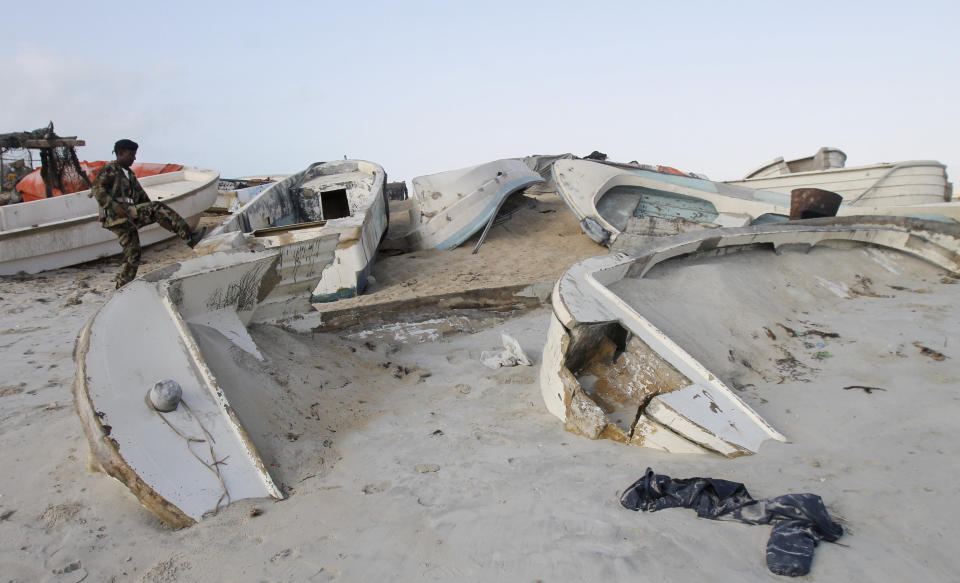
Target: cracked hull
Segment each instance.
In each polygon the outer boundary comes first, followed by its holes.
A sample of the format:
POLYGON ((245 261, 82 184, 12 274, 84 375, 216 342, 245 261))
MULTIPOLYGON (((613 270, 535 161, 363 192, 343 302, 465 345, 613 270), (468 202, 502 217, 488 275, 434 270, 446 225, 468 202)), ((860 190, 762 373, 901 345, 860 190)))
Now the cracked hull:
POLYGON ((218 227, 196 248, 200 254, 221 251, 278 250, 280 255, 277 271, 278 280, 269 295, 259 303, 255 321, 273 322, 310 311, 311 305, 355 296, 363 292, 388 222, 385 189, 386 174, 378 164, 358 160, 317 163, 270 186, 218 227))
MULTIPOLYGON (((584 232, 594 240, 619 251, 641 244, 650 239, 697 230, 765 224, 786 221, 790 215, 791 202, 790 193, 748 188, 738 183, 715 182, 691 176, 677 175, 642 169, 629 169, 583 160, 558 160, 552 168, 558 191, 580 221, 584 232)), ((837 216, 901 216, 955 223, 960 222, 960 203, 944 202, 942 193, 938 197, 916 198, 895 189, 882 196, 867 196, 845 200, 837 212, 837 216)))
POLYGON ((569 430, 593 439, 602 438, 673 452, 697 453, 711 451, 730 457, 754 453, 766 439, 785 439, 713 374, 614 291, 629 279, 635 287, 644 285, 643 277, 656 265, 674 258, 705 254, 722 256, 734 252, 760 248, 780 250, 867 244, 911 254, 957 274, 960 269, 960 227, 902 218, 852 217, 690 233, 658 240, 632 251, 584 261, 568 270, 556 284, 553 295, 554 316, 548 332, 540 378, 542 398, 549 411, 564 422, 569 430))

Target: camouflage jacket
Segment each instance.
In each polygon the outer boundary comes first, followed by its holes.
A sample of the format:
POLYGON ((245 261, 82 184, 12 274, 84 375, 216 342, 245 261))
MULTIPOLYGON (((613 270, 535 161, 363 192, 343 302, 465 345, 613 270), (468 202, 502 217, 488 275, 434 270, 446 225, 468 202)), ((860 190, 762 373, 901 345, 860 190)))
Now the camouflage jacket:
POLYGON ((105 227, 110 227, 128 221, 117 212, 117 208, 148 202, 150 199, 131 171, 131 175, 128 179, 122 167, 115 161, 111 161, 103 166, 95 178, 90 195, 96 199, 100 208, 99 213, 100 222, 105 227))

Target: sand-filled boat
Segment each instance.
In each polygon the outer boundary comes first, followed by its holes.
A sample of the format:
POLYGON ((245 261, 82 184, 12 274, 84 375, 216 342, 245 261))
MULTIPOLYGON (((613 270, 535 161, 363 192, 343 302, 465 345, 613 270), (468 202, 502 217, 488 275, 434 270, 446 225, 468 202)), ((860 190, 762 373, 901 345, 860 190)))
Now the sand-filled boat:
MULTIPOLYGON (((620 248, 634 244, 652 236, 670 235, 702 228, 733 227, 787 220, 790 215, 791 199, 789 194, 712 181, 692 176, 644 169, 635 169, 583 160, 559 160, 552 166, 558 191, 578 218, 585 233, 599 243, 620 248)), ((911 203, 896 197, 879 199, 867 197, 841 204, 837 215, 893 215, 953 222, 960 220, 960 204, 952 202, 911 203)))
POLYGON ((818 188, 840 194, 846 204, 862 204, 872 206, 926 204, 952 201, 952 185, 948 179, 945 164, 932 160, 918 160, 845 167, 846 154, 836 148, 822 148, 813 156, 787 161, 780 157, 747 174, 742 180, 727 181, 731 184, 789 194, 795 188, 818 188))
MULTIPOLYGON (((89 190, 49 198, 0 207, 0 275, 14 274, 19 272, 34 273, 81 263, 120 253, 121 249, 116 235, 100 226, 97 202, 88 196, 89 190)), ((165 203, 187 220, 192 228, 196 227, 200 216, 216 199, 218 171, 189 167, 180 170, 144 177, 139 180, 150 199, 165 203)), ((140 240, 143 245, 149 245, 173 236, 170 232, 155 224, 140 229, 140 240)))
MULTIPOLYGON (((689 453, 715 452, 731 457, 755 453, 766 439, 785 439, 727 384, 735 384, 730 372, 716 370, 731 363, 754 374, 768 358, 780 370, 760 379, 774 385, 804 366, 788 350, 760 345, 777 340, 777 333, 815 352, 814 359, 831 357, 814 342, 839 337, 809 322, 833 303, 858 296, 888 298, 871 287, 884 276, 899 284, 906 275, 896 264, 899 256, 912 256, 960 276, 960 225, 895 217, 844 217, 691 232, 652 240, 627 252, 585 260, 570 268, 556 283, 552 296, 553 312, 540 371, 541 395, 548 410, 575 433, 672 452, 689 453), (678 294, 690 311, 709 302, 708 296, 728 298, 693 318, 692 334, 682 339, 669 336, 662 330, 671 321, 658 317, 661 303, 678 294), (738 253, 746 257, 738 269, 726 268, 738 253), (871 255, 866 248, 892 253, 893 257, 871 255), (791 323, 790 315, 806 322, 791 323), (691 268, 689 261, 704 259, 691 268), (714 363, 709 370, 701 360, 714 363), (682 261, 683 267, 668 271, 682 261)), ((855 359, 844 369, 851 381, 871 375, 873 364, 862 370, 855 359)), ((860 318, 839 304, 837 318, 860 318)), ((869 382, 848 382, 851 388, 864 387, 869 382)), ((748 384, 733 385, 742 391, 748 384)))
POLYGON ((410 209, 411 228, 406 237, 407 246, 412 249, 436 249, 447 250, 455 248, 482 229, 489 227, 503 203, 510 195, 523 190, 531 185, 544 182, 542 177, 520 159, 504 159, 480 165, 414 178, 412 184, 414 207, 410 209))
POLYGON ((309 311, 312 303, 321 303, 358 295, 365 289, 380 241, 387 229, 388 213, 385 189, 386 175, 380 165, 355 159, 329 162, 319 162, 266 188, 210 233, 196 248, 198 253, 207 254, 220 251, 239 252, 261 249, 279 251, 278 278, 268 297, 260 298, 255 320, 272 321, 309 311))
POLYGON ((280 255, 276 250, 240 253, 219 253, 197 258, 143 275, 117 292, 89 321, 79 335, 75 357, 78 366, 74 382, 74 402, 91 449, 91 466, 119 480, 156 516, 173 528, 188 526, 231 502, 245 498, 282 497, 238 415, 254 420, 256 413, 243 406, 252 400, 229 390, 237 366, 219 366, 227 356, 208 360, 199 350, 204 338, 240 348, 249 359, 260 355, 245 329, 257 306, 257 298, 268 294, 278 279, 280 255), (172 380, 181 387, 182 401, 172 411, 162 412, 152 406, 147 393, 158 381, 172 380))

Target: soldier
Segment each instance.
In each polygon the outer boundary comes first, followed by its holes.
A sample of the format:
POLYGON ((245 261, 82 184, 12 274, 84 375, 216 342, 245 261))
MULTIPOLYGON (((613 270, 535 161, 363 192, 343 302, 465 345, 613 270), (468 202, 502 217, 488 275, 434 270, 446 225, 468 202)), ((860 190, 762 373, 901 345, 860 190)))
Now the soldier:
POLYGON ((180 215, 162 203, 150 200, 130 168, 136 157, 138 143, 128 139, 121 139, 114 144, 115 161, 105 164, 96 177, 89 196, 95 197, 100 207, 99 214, 101 225, 118 236, 122 248, 123 261, 120 272, 116 278, 116 289, 135 279, 141 257, 141 251, 138 228, 154 223, 177 235, 192 248, 203 238, 206 228, 193 232, 180 215))

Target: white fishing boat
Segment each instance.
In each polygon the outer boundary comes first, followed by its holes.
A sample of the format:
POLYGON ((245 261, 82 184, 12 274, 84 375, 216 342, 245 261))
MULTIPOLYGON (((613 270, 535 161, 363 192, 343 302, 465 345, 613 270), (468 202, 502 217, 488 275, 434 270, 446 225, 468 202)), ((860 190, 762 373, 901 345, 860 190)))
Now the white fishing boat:
MULTIPOLYGON (((88 196, 89 190, 50 198, 0 207, 0 275, 8 275, 20 272, 33 273, 86 262, 121 253, 121 248, 115 234, 99 225, 97 201, 88 196)), ((181 170, 138 179, 150 199, 163 202, 186 219, 191 228, 195 228, 201 214, 216 200, 218 171, 189 167, 185 167, 181 170)), ((148 245, 170 238, 174 234, 153 223, 139 230, 141 244, 148 245)))
MULTIPOLYGON (((692 232, 653 240, 635 249, 582 261, 569 269, 556 283, 552 296, 553 312, 540 371, 541 395, 548 410, 575 433, 677 453, 718 453, 731 457, 756 453, 764 440, 785 438, 728 386, 736 374, 751 372, 750 382, 776 385, 793 376, 802 365, 789 350, 810 350, 813 359, 831 356, 813 341, 840 338, 839 334, 812 328, 809 313, 820 315, 835 305, 836 321, 849 319, 855 331, 860 312, 851 315, 848 300, 855 297, 888 298, 870 288, 875 283, 907 283, 907 270, 917 284, 936 274, 914 270, 909 255, 959 275, 960 225, 895 217, 845 217, 692 232), (681 297, 667 311, 687 306, 691 316, 684 339, 670 337, 662 328, 672 324, 659 310, 676 295, 681 297), (778 369, 764 377, 756 373, 767 359, 778 369), (781 322, 796 322, 812 329, 799 332, 781 322), (723 268, 743 254, 737 271, 723 268), (780 288, 788 291, 771 295, 767 290, 780 288), (701 360, 713 362, 709 370, 701 360)), ((863 369, 853 357, 843 373, 852 379, 870 377, 872 366, 863 369)), ((899 317, 910 316, 911 306, 908 301, 899 317)))
POLYGON ((476 166, 413 178, 412 185, 414 206, 410 210, 410 230, 406 236, 406 245, 412 249, 433 249, 452 250, 483 228, 486 233, 500 208, 510 195, 523 190, 531 185, 544 182, 542 177, 520 159, 504 159, 476 166))
MULTIPOLYGON (((559 160, 552 165, 557 190, 580 221, 584 232, 594 240, 607 246, 633 244, 647 237, 669 235, 702 228, 735 227, 761 223, 787 221, 790 215, 791 198, 789 193, 753 189, 734 184, 715 182, 692 176, 639 168, 632 168, 583 160, 559 160)), ((902 199, 865 197, 839 205, 838 216, 865 215, 892 215, 955 222, 960 220, 960 204, 954 202, 912 203, 894 204, 902 199)))
POLYGON ((952 201, 952 185, 948 179, 945 164, 931 160, 919 160, 845 167, 846 154, 835 148, 822 148, 813 156, 787 161, 780 157, 747 174, 743 179, 730 181, 726 183, 755 189, 766 190, 788 194, 795 188, 817 188, 841 194, 845 204, 864 204, 873 206, 928 204, 952 201))
POLYGON ((380 241, 387 229, 388 211, 385 190, 386 175, 381 166, 371 162, 356 160, 341 160, 330 162, 319 162, 268 187, 210 233, 196 248, 197 253, 206 254, 220 251, 279 250, 278 281, 267 297, 261 299, 255 319, 259 321, 274 321, 312 310, 311 305, 359 295, 365 289, 380 241))

